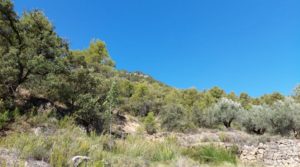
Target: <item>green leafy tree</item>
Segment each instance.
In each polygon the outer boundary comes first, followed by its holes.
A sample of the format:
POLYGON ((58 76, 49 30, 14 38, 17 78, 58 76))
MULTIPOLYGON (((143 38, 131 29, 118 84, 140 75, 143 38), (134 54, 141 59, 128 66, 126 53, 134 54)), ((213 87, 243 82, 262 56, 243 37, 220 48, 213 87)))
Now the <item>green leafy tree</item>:
POLYGON ((76 102, 78 109, 75 111, 74 116, 76 123, 84 127, 88 135, 94 130, 98 132, 102 132, 104 128, 103 125, 104 119, 103 121, 104 115, 104 107, 99 103, 99 99, 90 94, 82 94, 84 95, 79 95, 79 96, 76 102))
POLYGON ((246 93, 241 93, 239 97, 239 100, 243 108, 248 109, 252 108, 251 107, 251 102, 252 100, 250 96, 246 93))
POLYGON ((98 97, 99 96, 103 95, 99 92, 98 86, 102 84, 100 84, 100 79, 99 79, 92 74, 89 70, 90 69, 80 68, 76 68, 71 71, 66 75, 53 75, 49 76, 44 85, 45 86, 43 89, 39 89, 46 93, 48 97, 54 101, 58 101, 62 102, 67 105, 70 110, 72 110, 76 108, 76 102, 80 96, 80 95, 89 94, 87 93, 94 94, 98 94, 98 97))
POLYGON ((112 66, 115 66, 115 64, 112 59, 111 59, 104 42, 100 40, 93 40, 90 44, 89 48, 86 49, 81 51, 73 51, 73 54, 79 56, 83 56, 86 62, 91 64, 95 63, 100 64, 112 66))
POLYGON ((181 102, 181 97, 180 90, 172 89, 170 89, 166 94, 164 100, 167 104, 176 103, 180 104, 181 102))
MULTIPOLYGON (((4 99, 15 98, 17 89, 21 86, 28 88, 35 88, 30 84, 34 81, 44 79, 48 74, 61 72, 63 67, 60 59, 68 54, 68 49, 67 44, 56 34, 52 25, 47 19, 42 12, 35 10, 31 12, 26 12, 19 18, 13 9, 13 4, 8 0, 2 0, 0 3, 0 48, 0 81, 1 97, 4 99)), ((38 81, 33 83, 39 83, 38 81)))
POLYGON ((111 85, 110 89, 107 95, 106 100, 104 104, 107 106, 108 110, 106 110, 107 119, 105 124, 108 125, 109 128, 106 129, 109 129, 110 139, 109 149, 111 150, 112 148, 112 139, 111 141, 113 118, 113 111, 116 107, 119 101, 118 98, 118 93, 117 86, 115 81, 113 81, 111 85))
POLYGON ((199 98, 199 94, 197 90, 193 88, 194 89, 188 89, 181 91, 181 97, 182 95, 181 100, 182 101, 181 104, 182 104, 186 107, 191 107, 196 103, 199 98))
POLYGON ((210 107, 216 103, 217 101, 209 92, 205 92, 200 94, 200 99, 197 103, 197 104, 200 108, 200 109, 204 110, 210 107))
POLYGON ((72 60, 80 65, 87 66, 94 71, 103 76, 106 78, 108 78, 112 77, 116 75, 114 70, 115 64, 113 60, 111 58, 107 50, 106 46, 104 42, 99 40, 93 40, 90 44, 89 48, 82 50, 72 51, 72 60))
POLYGON ((239 98, 237 96, 234 92, 230 92, 227 96, 227 98, 233 100, 234 101, 238 101, 239 98))
POLYGON ((120 96, 125 98, 129 98, 133 95, 134 91, 134 87, 133 83, 126 79, 127 80, 123 79, 119 79, 121 80, 118 80, 118 85, 117 85, 118 87, 120 96))
POLYGON ((216 87, 214 87, 208 91, 214 98, 218 100, 219 99, 220 99, 226 95, 224 94, 226 94, 224 90, 220 89, 221 88, 214 86, 216 87))
POLYGON ((118 101, 118 96, 119 94, 117 86, 115 81, 113 81, 109 91, 107 95, 106 101, 108 105, 112 110, 116 108, 117 105, 119 100, 118 101))
POLYGON ((149 86, 146 83, 142 82, 144 83, 139 83, 134 86, 134 92, 130 99, 130 101, 131 107, 135 115, 137 115, 146 116, 149 111, 150 113, 150 102, 151 102, 149 98, 150 98, 149 86))
POLYGON ((274 93, 262 96, 260 99, 261 103, 264 104, 272 105, 277 101, 284 100, 284 96, 277 92, 274 92, 274 93))

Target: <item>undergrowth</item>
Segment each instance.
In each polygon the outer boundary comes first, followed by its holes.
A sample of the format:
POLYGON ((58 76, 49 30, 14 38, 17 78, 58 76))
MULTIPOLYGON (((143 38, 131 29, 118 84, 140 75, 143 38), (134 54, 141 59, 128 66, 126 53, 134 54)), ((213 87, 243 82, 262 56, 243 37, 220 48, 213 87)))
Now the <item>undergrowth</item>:
POLYGON ((209 163, 216 164, 216 165, 219 164, 226 162, 233 163, 231 164, 236 164, 237 162, 235 151, 236 150, 227 150, 227 149, 211 145, 207 145, 209 146, 203 146, 185 149, 183 151, 183 155, 187 156, 193 159, 194 160, 199 162, 203 164, 209 163))
MULTIPOLYGON (((92 159, 85 165, 94 167, 113 166, 123 167, 138 166, 177 166, 181 163, 213 163, 218 164, 225 161, 236 165, 236 160, 234 154, 226 150, 210 146, 189 149, 183 148, 179 145, 174 137, 168 137, 161 140, 153 140, 145 139, 143 135, 130 135, 123 139, 113 139, 112 144, 109 136, 105 135, 99 135, 95 133, 91 133, 91 135, 87 135, 83 129, 75 125, 73 119, 67 117, 59 121, 51 121, 50 133, 46 130, 50 127, 43 127, 39 133, 33 133, 33 130, 22 133, 16 132, 0 139, 0 147, 5 148, 18 150, 20 154, 20 158, 24 160, 29 159, 42 160, 47 162, 54 167, 70 166, 72 157, 79 155, 83 156, 87 156, 92 159)), ((47 126, 47 121, 46 123, 42 120, 51 120, 44 115, 40 115, 41 118, 32 118, 30 123, 40 126, 47 126)))

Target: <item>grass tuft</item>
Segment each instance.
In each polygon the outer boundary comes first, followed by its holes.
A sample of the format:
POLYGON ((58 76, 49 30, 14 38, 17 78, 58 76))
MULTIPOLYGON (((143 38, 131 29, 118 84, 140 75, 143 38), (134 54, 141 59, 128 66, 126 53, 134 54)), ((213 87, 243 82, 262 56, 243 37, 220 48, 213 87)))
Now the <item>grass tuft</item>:
POLYGON ((217 147, 212 145, 207 145, 209 146, 204 146, 186 149, 183 150, 183 155, 184 155, 190 158, 203 164, 206 163, 220 164, 226 162, 233 163, 231 164, 235 164, 237 163, 236 156, 234 152, 235 151, 227 150, 224 148, 217 147))

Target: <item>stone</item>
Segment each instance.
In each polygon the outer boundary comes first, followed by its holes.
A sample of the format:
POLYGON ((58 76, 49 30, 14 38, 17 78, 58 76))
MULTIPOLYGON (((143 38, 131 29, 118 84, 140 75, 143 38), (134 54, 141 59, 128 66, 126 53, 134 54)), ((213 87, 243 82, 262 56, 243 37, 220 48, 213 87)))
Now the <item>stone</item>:
POLYGON ((42 127, 36 127, 38 128, 34 128, 33 131, 36 136, 37 136, 41 135, 43 131, 42 127))
POLYGON ((265 150, 263 149, 259 149, 256 151, 260 154, 263 154, 265 150))
POLYGON ((77 167, 84 162, 86 163, 89 159, 90 161, 90 158, 86 156, 75 156, 71 159, 73 167, 77 167))
POLYGON ((259 161, 263 162, 264 166, 277 167, 277 166, 298 167, 300 166, 300 148, 299 141, 295 140, 287 139, 281 139, 281 140, 273 142, 268 142, 264 144, 260 143, 256 146, 256 147, 252 145, 248 146, 246 145, 242 147, 240 159, 244 162, 259 162, 259 161))

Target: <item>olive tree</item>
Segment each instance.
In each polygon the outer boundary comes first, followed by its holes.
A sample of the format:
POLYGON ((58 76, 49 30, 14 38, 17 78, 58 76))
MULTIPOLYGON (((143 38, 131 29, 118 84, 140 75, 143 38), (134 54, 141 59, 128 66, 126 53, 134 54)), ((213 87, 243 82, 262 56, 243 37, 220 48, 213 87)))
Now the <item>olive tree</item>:
POLYGON ((260 135, 264 134, 269 127, 268 121, 267 121, 272 111, 271 111, 270 107, 269 107, 265 105, 264 106, 260 105, 252 105, 250 109, 248 110, 244 110, 242 113, 241 122, 248 132, 253 133, 260 135))
POLYGON ((231 123, 236 119, 242 110, 243 109, 240 103, 234 101, 226 98, 221 98, 219 102, 214 105, 210 110, 215 113, 213 115, 218 123, 223 123, 226 128, 230 128, 231 127, 231 123))
POLYGON ((296 136, 300 131, 300 104, 296 102, 293 98, 288 97, 283 100, 277 102, 272 106, 272 110, 271 115, 269 119, 269 122, 272 127, 273 132, 278 133, 282 135, 288 135, 292 130, 296 136))

